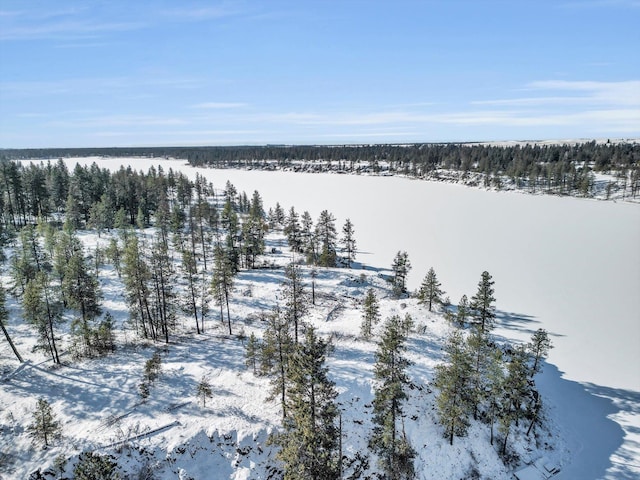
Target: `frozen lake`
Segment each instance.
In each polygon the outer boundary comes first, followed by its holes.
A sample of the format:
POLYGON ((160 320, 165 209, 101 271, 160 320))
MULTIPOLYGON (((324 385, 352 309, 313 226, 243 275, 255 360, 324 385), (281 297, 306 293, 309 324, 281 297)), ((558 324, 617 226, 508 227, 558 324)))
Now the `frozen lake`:
MULTIPOLYGON (((577 382, 597 398, 606 397, 612 400, 602 411, 624 427, 624 446, 621 431, 609 434, 607 447, 614 461, 639 463, 640 395, 640 205, 546 196, 535 196, 509 192, 491 192, 454 185, 399 178, 190 168, 183 161, 139 159, 69 159, 70 169, 78 161, 89 164, 96 160, 101 167, 116 169, 124 162, 146 171, 151 164, 182 171, 193 179, 198 171, 221 189, 229 179, 239 191, 259 191, 267 209, 279 202, 286 211, 293 205, 299 214, 308 209, 315 221, 323 208, 336 215, 339 231, 347 216, 354 223, 359 252, 357 260, 368 266, 389 268, 397 250, 407 250, 413 268, 409 278, 409 287, 415 289, 432 265, 454 305, 463 294, 474 295, 482 271, 487 270, 493 276, 501 325, 496 334, 527 341, 533 331, 542 327, 550 332, 554 346, 549 358, 549 371, 541 386, 555 392, 554 403, 570 402, 559 395, 576 395, 576 389, 567 394, 557 382, 560 378, 570 386, 577 382)), ((584 441, 585 459, 592 442, 584 441)), ((597 424, 587 422, 585 427, 600 428, 597 424)), ((580 419, 575 419, 575 429, 579 428, 580 419)))

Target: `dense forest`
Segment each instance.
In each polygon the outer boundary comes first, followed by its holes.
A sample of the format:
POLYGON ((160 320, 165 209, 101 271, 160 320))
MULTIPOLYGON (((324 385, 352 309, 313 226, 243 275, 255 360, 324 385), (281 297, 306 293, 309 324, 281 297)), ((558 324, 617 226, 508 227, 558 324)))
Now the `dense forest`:
POLYGON ((611 142, 601 143, 592 142, 558 145, 548 144, 530 144, 506 146, 487 144, 442 144, 298 146, 267 145, 262 146, 178 147, 156 147, 4 150, 0 152, 0 158, 13 159, 74 157, 98 155, 103 156, 160 156, 186 159, 191 165, 221 168, 287 169, 310 172, 331 171, 348 173, 399 174, 419 178, 461 182, 472 185, 496 188, 511 188, 565 195, 636 198, 640 192, 640 144, 611 142), (598 182, 595 174, 607 174, 606 180, 598 182))
MULTIPOLYGON (((112 265, 121 281, 129 316, 127 326, 143 342, 170 345, 179 331, 179 318, 187 319, 197 337, 215 321, 229 337, 240 336, 244 344, 243 320, 231 318, 229 305, 239 293, 233 286, 239 271, 261 268, 284 270, 276 308, 262 313, 261 339, 253 330, 245 346, 246 365, 259 377, 269 377, 270 399, 278 403, 282 414, 281 428, 270 439, 277 450, 277 470, 286 478, 341 478, 344 468, 336 387, 325 361, 334 347, 307 322, 308 312, 314 308, 316 267, 350 267, 356 256, 355 226, 347 219, 339 234, 333 215, 325 209, 314 223, 308 212, 285 211, 279 204, 267 211, 257 190, 250 197, 227 182, 223 190, 217 190, 201 176, 192 181, 182 174, 153 167, 146 173, 124 167, 116 171, 78 165, 70 172, 63 160, 38 164, 24 164, 7 160, 0 162, 0 206, 6 290, 15 300, 26 323, 32 326, 37 338, 36 347, 58 368, 64 368, 61 343, 74 361, 108 355, 120 348, 112 315, 102 306, 101 277, 105 263, 112 265), (265 263, 265 234, 279 231, 298 260, 281 267, 265 263), (109 239, 88 251, 79 234, 81 229, 109 239)), ((546 330, 537 330, 529 344, 517 346, 497 342, 491 334, 495 319, 494 283, 489 272, 483 272, 475 295, 452 306, 432 268, 417 292, 408 292, 405 279, 411 267, 407 253, 399 251, 392 263, 386 289, 393 301, 413 298, 428 311, 439 310, 454 327, 444 346, 444 361, 436 368, 432 385, 438 390, 434 407, 447 443, 467 433, 470 423, 481 422, 489 433, 491 445, 499 437, 499 453, 507 464, 514 462, 507 449, 514 431, 527 438, 540 422, 541 399, 533 382, 551 345, 546 330)), ((409 336, 416 333, 416 319, 409 314, 381 319, 378 294, 370 287, 361 301, 362 317, 359 342, 376 342, 371 428, 367 448, 376 456, 381 478, 414 479, 414 460, 419 453, 404 431, 405 404, 415 386, 407 371, 411 363, 405 356, 409 336)), ((62 429, 47 399, 39 398, 27 431, 46 446, 55 442, 62 429)), ((76 478, 109 478, 118 463, 108 457, 85 451, 73 461, 76 478), (84 470, 95 472, 88 477, 81 476, 84 470)), ((146 362, 137 393, 143 404, 152 396, 162 372, 163 356, 158 349, 146 362)), ((0 327, 18 362, 25 362, 8 329, 4 286, 0 286, 0 327)), ((212 383, 203 375, 195 393, 204 406, 212 394, 212 383)), ((350 464, 369 468, 363 453, 350 464)))

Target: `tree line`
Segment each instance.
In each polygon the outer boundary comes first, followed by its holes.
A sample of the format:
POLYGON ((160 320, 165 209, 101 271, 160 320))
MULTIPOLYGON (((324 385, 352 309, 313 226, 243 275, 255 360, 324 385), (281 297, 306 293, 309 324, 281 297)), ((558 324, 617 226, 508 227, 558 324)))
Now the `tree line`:
POLYGON ((557 194, 590 196, 597 192, 596 173, 607 173, 613 176, 603 188, 607 197, 615 193, 635 199, 640 191, 640 145, 635 143, 615 142, 598 143, 592 142, 557 145, 530 144, 506 146, 486 144, 446 143, 429 143, 398 145, 381 144, 371 145, 289 145, 197 147, 157 147, 3 150, 0 155, 8 159, 79 157, 86 156, 130 156, 183 158, 195 166, 211 166, 222 168, 288 169, 310 171, 334 171, 354 173, 381 173, 400 174, 420 178, 445 179, 500 188, 508 181, 516 188, 557 194))

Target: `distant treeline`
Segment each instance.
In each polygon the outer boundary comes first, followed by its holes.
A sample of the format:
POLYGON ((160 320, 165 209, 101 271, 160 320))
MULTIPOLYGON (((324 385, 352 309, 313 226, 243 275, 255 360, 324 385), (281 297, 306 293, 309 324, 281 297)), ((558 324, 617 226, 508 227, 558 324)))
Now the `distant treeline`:
POLYGON ((507 181, 514 188, 524 188, 562 194, 592 195, 596 193, 594 172, 608 173, 614 175, 606 195, 618 191, 624 196, 636 197, 640 189, 640 143, 598 143, 592 141, 587 143, 556 145, 533 144, 506 146, 484 144, 447 144, 369 145, 299 146, 270 145, 262 146, 178 147, 144 147, 2 150, 0 156, 9 159, 109 156, 169 157, 186 159, 191 165, 225 168, 288 169, 308 171, 338 171, 348 173, 380 173, 399 174, 422 178, 446 179, 502 188, 507 181), (469 181, 467 175, 481 176, 469 181), (452 172, 459 175, 451 177, 452 172))

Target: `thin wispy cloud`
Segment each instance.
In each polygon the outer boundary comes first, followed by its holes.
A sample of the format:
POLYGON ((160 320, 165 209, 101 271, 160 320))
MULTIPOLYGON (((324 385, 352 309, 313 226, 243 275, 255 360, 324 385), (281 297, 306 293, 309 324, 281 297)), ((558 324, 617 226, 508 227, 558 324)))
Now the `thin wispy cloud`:
POLYGON ((6 26, 0 30, 0 40, 33 40, 54 39, 63 40, 100 38, 104 33, 113 32, 118 32, 136 30, 148 26, 143 22, 108 22, 104 23, 78 20, 62 20, 62 21, 43 24, 20 25, 6 26))
POLYGON ((244 12, 236 7, 224 6, 216 6, 214 7, 205 7, 179 8, 167 10, 160 13, 164 16, 176 20, 201 21, 222 18, 237 15, 244 12))
POLYGON ((47 123, 52 127, 74 128, 78 129, 83 128, 101 128, 131 126, 170 126, 185 125, 189 123, 186 119, 178 117, 171 117, 140 115, 111 115, 107 116, 102 116, 72 120, 58 120, 47 123))
POLYGON ((221 109, 231 109, 244 108, 248 106, 248 103, 238 102, 205 102, 196 104, 190 106, 190 108, 197 109, 203 109, 205 110, 210 109, 214 110, 221 109))
POLYGON ((185 90, 196 88, 202 86, 202 80, 197 78, 183 77, 128 76, 120 77, 84 77, 45 81, 17 82, 0 82, 0 90, 5 98, 12 97, 45 97, 53 95, 106 94, 128 92, 129 97, 135 89, 147 89, 157 87, 185 90))
POLYGON ((486 105, 507 107, 511 106, 520 107, 540 107, 544 106, 557 107, 589 105, 610 106, 627 106, 640 105, 640 81, 601 82, 591 81, 546 80, 532 82, 526 85, 522 90, 537 92, 542 95, 526 97, 472 101, 471 105, 486 105), (545 96, 546 92, 551 92, 555 95, 545 96))

